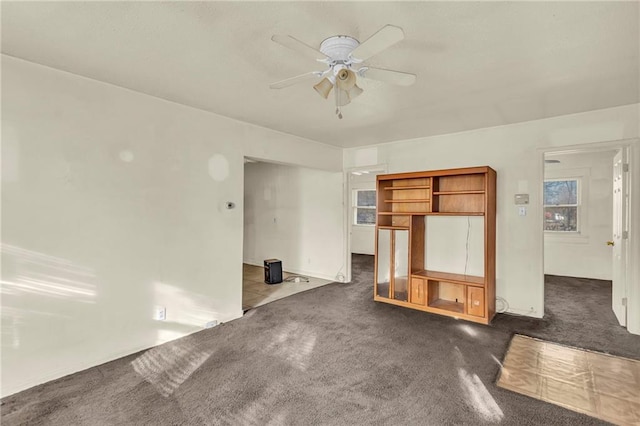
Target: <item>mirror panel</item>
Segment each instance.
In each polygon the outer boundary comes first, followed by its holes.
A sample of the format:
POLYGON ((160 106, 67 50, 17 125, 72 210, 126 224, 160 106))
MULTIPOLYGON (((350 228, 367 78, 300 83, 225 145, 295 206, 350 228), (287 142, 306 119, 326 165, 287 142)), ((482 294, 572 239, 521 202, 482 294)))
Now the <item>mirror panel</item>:
POLYGON ((391 235, 392 231, 388 229, 378 229, 377 250, 377 271, 376 294, 377 296, 389 298, 390 296, 391 260, 391 235))
POLYGON ((393 289, 394 293, 393 298, 402 301, 408 301, 409 260, 409 234, 408 230, 394 230, 394 272, 393 289))

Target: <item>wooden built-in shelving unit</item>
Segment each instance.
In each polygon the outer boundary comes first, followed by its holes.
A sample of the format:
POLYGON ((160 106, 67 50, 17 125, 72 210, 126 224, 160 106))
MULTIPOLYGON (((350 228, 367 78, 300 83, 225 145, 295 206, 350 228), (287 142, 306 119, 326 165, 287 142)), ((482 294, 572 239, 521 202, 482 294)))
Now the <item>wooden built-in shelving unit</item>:
POLYGON ((488 324, 495 314, 495 232, 496 210, 496 172, 489 167, 479 167, 382 175, 377 176, 377 205, 375 275, 374 300, 439 314, 453 316, 471 321, 488 324), (475 276, 443 271, 425 270, 425 245, 426 235, 425 218, 429 216, 482 216, 484 221, 484 276, 475 276))

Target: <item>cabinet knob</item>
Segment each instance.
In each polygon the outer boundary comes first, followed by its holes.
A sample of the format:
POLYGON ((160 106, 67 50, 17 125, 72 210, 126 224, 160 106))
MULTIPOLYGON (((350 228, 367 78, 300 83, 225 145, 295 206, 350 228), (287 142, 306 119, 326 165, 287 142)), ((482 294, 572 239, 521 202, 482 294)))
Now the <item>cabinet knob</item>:
POLYGON ((614 241, 607 241, 606 245, 607 244, 609 246, 613 246, 615 245, 614 241))

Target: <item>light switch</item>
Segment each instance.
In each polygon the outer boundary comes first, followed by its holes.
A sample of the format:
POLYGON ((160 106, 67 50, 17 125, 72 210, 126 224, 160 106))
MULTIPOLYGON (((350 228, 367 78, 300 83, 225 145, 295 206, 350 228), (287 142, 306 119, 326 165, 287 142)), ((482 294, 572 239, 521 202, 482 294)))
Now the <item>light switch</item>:
POLYGON ((526 216, 526 207, 522 206, 521 205, 518 209, 518 212, 519 216, 526 216))

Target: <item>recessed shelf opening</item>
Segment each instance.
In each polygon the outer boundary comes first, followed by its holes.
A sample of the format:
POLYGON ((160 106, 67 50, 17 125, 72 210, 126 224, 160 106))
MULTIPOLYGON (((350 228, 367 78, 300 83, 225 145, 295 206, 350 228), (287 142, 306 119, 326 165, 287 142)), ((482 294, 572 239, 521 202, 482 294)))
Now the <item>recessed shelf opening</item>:
POLYGON ((432 280, 428 280, 428 306, 431 307, 462 314, 464 313, 465 285, 446 282, 432 280))

